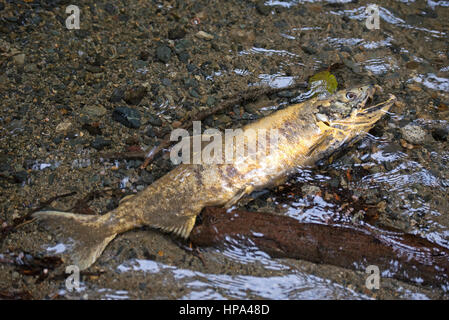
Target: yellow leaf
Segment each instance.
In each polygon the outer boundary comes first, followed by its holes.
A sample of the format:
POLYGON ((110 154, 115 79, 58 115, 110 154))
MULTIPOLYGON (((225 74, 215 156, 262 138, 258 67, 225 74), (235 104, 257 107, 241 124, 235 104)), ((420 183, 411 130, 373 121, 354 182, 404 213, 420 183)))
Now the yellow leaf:
POLYGON ((324 92, 322 91, 327 91, 332 94, 333 93, 337 90, 338 83, 334 75, 333 75, 328 71, 323 71, 316 74, 309 78, 309 88, 317 93, 324 92))

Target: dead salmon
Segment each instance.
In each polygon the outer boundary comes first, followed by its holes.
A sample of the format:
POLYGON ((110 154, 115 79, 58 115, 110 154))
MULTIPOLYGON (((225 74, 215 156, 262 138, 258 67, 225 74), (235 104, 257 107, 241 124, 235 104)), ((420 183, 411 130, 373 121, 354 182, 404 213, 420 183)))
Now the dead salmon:
POLYGON ((244 152, 230 162, 218 163, 181 164, 145 189, 123 202, 115 209, 101 216, 80 215, 72 213, 53 211, 43 211, 33 214, 36 218, 70 249, 65 259, 67 263, 76 265, 82 270, 93 264, 111 240, 119 234, 135 228, 147 226, 176 234, 184 238, 189 236, 198 215, 205 206, 231 206, 244 196, 256 190, 278 184, 296 168, 304 166, 313 166, 320 160, 328 158, 337 151, 361 138, 389 109, 396 99, 392 94, 388 100, 376 105, 370 105, 376 90, 374 86, 364 86, 357 88, 339 91, 328 98, 317 97, 302 103, 292 105, 243 127, 240 134, 244 134, 250 131, 277 130, 277 139, 275 151, 258 154, 258 149, 254 151, 257 157, 244 152))

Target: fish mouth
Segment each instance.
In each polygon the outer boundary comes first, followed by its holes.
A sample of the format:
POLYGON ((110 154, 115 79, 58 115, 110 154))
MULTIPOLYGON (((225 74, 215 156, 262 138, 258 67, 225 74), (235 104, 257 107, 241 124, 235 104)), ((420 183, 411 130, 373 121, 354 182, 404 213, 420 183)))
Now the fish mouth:
POLYGON ((366 87, 366 96, 362 105, 363 105, 358 115, 380 114, 381 115, 387 112, 392 105, 396 101, 396 97, 392 94, 390 94, 389 98, 381 103, 373 104, 375 99, 374 98, 375 93, 379 91, 382 92, 382 88, 377 85, 371 85, 366 87))

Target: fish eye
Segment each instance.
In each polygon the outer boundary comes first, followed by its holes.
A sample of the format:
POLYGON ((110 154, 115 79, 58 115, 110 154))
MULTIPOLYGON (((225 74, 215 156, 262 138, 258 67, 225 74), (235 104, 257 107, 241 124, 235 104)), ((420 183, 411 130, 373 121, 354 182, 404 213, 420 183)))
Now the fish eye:
POLYGON ((353 100, 356 96, 356 94, 352 92, 348 92, 346 95, 346 98, 350 100, 353 100))

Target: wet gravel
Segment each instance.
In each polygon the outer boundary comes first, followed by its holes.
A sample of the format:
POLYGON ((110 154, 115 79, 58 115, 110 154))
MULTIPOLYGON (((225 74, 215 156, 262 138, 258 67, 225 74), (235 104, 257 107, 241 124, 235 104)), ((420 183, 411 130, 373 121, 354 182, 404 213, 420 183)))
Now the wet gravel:
MULTIPOLYGON (((121 197, 141 190, 174 167, 166 157, 161 157, 141 172, 139 159, 119 160, 101 158, 99 154, 152 149, 160 143, 164 135, 180 125, 188 114, 208 109, 239 92, 257 86, 284 87, 328 68, 336 77, 340 89, 366 83, 380 84, 385 94, 393 93, 400 99, 388 115, 372 129, 368 137, 333 161, 313 170, 301 170, 283 186, 252 195, 245 205, 247 209, 272 211, 306 221, 322 223, 333 221, 368 222, 380 228, 392 227, 421 236, 449 248, 448 160, 449 104, 449 9, 446 2, 382 1, 380 30, 368 30, 364 23, 367 0, 340 2, 329 1, 117 1, 76 1, 81 10, 81 30, 66 30, 65 25, 67 1, 0 1, 0 226, 3 230, 51 197, 74 191, 76 195, 54 200, 49 207, 70 211, 82 197, 97 189, 110 192, 90 200, 88 207, 99 215, 113 209, 121 197), (366 207, 376 207, 376 215, 367 214, 366 207), (343 195, 349 195, 352 201, 342 201, 343 195)), ((81 292, 69 293, 64 286, 64 278, 52 277, 62 270, 50 270, 48 277, 20 274, 14 265, 0 262, 0 292, 29 292, 33 298, 258 298, 389 299, 448 298, 441 292, 384 278, 380 290, 371 291, 365 288, 365 274, 331 266, 284 259, 271 259, 254 248, 203 249, 204 264, 175 238, 145 229, 127 233, 114 240, 83 280, 81 292)), ((204 119, 202 129, 239 127, 288 104, 305 99, 302 90, 287 90, 204 119)), ((0 243, 0 260, 19 252, 45 253, 44 244, 56 245, 55 240, 32 223, 23 226, 0 243)))

